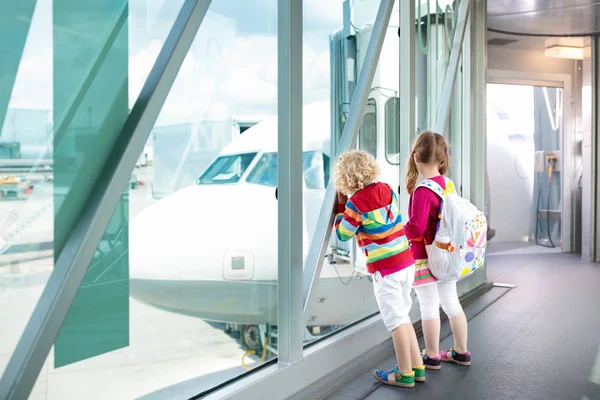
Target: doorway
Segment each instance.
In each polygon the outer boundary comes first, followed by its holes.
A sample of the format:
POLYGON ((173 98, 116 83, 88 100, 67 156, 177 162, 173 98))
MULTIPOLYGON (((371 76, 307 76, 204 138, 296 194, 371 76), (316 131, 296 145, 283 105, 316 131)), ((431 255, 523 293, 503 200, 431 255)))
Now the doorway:
POLYGON ((489 184, 489 223, 496 233, 488 245, 488 254, 525 254, 563 251, 563 217, 562 140, 564 128, 563 117, 563 88, 546 86, 508 83, 487 83, 487 165, 489 184))

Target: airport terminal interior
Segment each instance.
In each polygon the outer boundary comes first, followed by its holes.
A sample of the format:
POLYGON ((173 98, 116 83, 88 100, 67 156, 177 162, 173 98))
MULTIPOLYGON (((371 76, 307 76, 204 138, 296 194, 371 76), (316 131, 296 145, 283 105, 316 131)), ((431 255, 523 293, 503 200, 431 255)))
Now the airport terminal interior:
MULTIPOLYGON (((0 400, 321 399, 471 399, 600 400, 600 208, 598 175, 600 111, 600 0, 19 0, 0 3, 0 400), (409 195, 404 186, 413 143, 421 132, 430 130, 445 136, 451 161, 447 173, 459 195, 483 213, 487 226, 478 258, 461 271, 456 286, 468 323, 469 367, 445 362, 440 370, 426 370, 426 380, 406 389, 377 382, 372 371, 396 365, 392 336, 382 321, 366 259, 356 240, 342 241, 335 231, 336 190, 333 177, 339 154, 355 149, 371 153, 379 168, 378 180, 393 187, 402 219, 408 219, 409 195)), ((410 316, 422 350, 425 346, 418 298, 412 290, 410 316)), ((453 333, 442 309, 440 351, 454 347, 453 333)))

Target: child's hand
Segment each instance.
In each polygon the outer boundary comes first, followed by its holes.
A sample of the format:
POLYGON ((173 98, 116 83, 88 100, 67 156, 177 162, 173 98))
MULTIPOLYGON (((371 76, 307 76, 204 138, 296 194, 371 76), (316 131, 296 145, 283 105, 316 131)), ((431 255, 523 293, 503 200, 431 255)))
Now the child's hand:
POLYGON ((344 194, 340 192, 337 192, 337 200, 338 204, 342 204, 344 205, 347 203, 348 199, 347 195, 344 194))

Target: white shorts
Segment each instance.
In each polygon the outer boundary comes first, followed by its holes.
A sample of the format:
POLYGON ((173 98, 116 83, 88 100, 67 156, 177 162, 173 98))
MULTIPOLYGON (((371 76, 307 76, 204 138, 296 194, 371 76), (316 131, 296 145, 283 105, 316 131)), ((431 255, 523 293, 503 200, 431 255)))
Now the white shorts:
POLYGON ((411 323, 409 313, 411 309, 412 305, 411 291, 414 280, 415 267, 413 265, 398 272, 381 277, 380 272, 376 272, 373 277, 373 281, 375 297, 378 304, 381 316, 388 331, 392 331, 401 325, 411 323))
POLYGON ((417 295, 419 302, 422 320, 430 320, 439 319, 440 316, 439 309, 441 302, 442 308, 449 318, 454 318, 464 311, 463 310, 458 297, 456 281, 439 281, 415 287, 415 291, 417 295))

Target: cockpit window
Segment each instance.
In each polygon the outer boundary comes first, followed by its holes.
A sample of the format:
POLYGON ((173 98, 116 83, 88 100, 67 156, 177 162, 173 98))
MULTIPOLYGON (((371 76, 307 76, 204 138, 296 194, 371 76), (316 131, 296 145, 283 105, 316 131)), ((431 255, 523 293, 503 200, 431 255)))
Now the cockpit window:
POLYGON ((245 172, 257 153, 243 153, 245 154, 230 155, 218 157, 201 176, 196 183, 200 185, 217 184, 237 183, 245 172))
POLYGON ((312 151, 303 153, 303 168, 305 184, 307 189, 325 189, 329 181, 329 157, 321 152, 312 151))
POLYGON ((277 153, 264 153, 256 164, 253 169, 249 174, 246 180, 249 183, 253 183, 275 187, 277 184, 277 153))
MULTIPOLYGON (((303 168, 304 178, 307 189, 325 189, 329 181, 329 157, 321 152, 313 151, 308 151, 303 153, 303 168)), ((247 182, 257 184, 274 187, 277 186, 277 153, 272 152, 263 154, 256 164, 254 168, 248 175, 247 182)))

